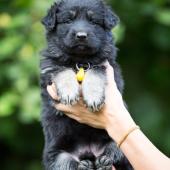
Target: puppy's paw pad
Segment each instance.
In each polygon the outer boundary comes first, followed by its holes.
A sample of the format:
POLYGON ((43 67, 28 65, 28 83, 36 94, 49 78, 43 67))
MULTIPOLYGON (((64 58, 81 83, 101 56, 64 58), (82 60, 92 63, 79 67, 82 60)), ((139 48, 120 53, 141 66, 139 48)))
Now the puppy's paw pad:
POLYGON ((78 170, 93 170, 94 169, 93 164, 91 161, 87 160, 83 160, 79 163, 78 167, 78 170))
POLYGON ((97 158, 95 163, 96 167, 97 170, 112 170, 112 160, 108 157, 104 155, 104 156, 99 157, 97 158))

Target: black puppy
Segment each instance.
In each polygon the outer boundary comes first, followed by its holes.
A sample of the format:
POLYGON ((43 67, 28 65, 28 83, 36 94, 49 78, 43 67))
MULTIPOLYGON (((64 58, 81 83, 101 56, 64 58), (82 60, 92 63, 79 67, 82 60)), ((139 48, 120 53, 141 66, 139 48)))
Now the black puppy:
POLYGON ((79 66, 84 67, 88 67, 84 81, 82 83, 82 92, 84 101, 88 108, 93 111, 97 111, 103 106, 105 98, 105 91, 106 81, 105 68, 101 65, 104 61, 108 60, 113 67, 115 72, 115 79, 119 90, 122 92, 123 88, 123 83, 119 67, 116 62, 116 50, 111 33, 111 29, 117 24, 118 20, 117 16, 100 0, 62 0, 54 4, 49 11, 47 15, 42 22, 45 26, 48 45, 47 49, 43 53, 43 57, 41 60, 41 82, 43 106, 42 115, 42 122, 45 138, 44 159, 45 170, 111 170, 112 165, 121 170, 129 170, 132 168, 122 153, 104 130, 96 129, 79 123, 67 117, 61 112, 55 109, 53 105, 53 101, 47 92, 46 88, 48 84, 54 83, 56 84, 57 94, 61 103, 68 105, 75 104, 79 99, 79 85, 76 79, 76 74, 79 66))

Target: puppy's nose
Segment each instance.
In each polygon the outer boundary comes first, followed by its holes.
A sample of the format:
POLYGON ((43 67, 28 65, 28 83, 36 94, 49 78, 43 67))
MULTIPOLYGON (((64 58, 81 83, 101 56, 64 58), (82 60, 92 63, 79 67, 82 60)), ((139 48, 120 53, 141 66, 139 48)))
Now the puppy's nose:
POLYGON ((85 32, 79 32, 76 34, 76 38, 80 40, 85 40, 87 37, 87 33, 85 32))

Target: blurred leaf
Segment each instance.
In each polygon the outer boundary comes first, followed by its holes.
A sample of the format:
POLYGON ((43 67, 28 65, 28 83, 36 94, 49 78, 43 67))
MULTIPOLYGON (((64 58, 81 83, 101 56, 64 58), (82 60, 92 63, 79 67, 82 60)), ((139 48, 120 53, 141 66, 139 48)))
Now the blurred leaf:
POLYGON ((33 170, 42 169, 42 168, 41 164, 37 161, 35 163, 35 161, 31 163, 30 164, 27 169, 28 170, 33 170))
POLYGON ((115 38, 116 43, 118 44, 123 41, 123 40, 125 33, 125 26, 122 24, 117 25, 119 26, 115 26, 117 27, 113 29, 112 32, 115 38))
POLYGON ((151 32, 152 40, 153 44, 154 44, 160 49, 165 50, 169 50, 170 48, 169 49, 170 45, 169 47, 170 41, 170 28, 165 26, 156 26, 158 27, 154 27, 152 33, 151 32))
POLYGON ((6 59, 7 58, 11 58, 12 53, 14 53, 18 47, 20 47, 23 41, 23 37, 20 35, 17 34, 12 37, 11 35, 2 40, 0 43, 1 50, 0 51, 0 60, 6 59))
POLYGON ((14 93, 16 92, 8 91, 10 92, 6 93, 0 97, 0 117, 12 115, 10 114, 13 114, 13 108, 18 104, 19 100, 19 96, 16 94, 14 93))
POLYGON ((15 121, 11 121, 10 116, 6 117, 7 116, 3 116, 2 118, 1 116, 0 123, 1 126, 0 131, 0 135, 1 139, 2 137, 6 139, 6 141, 5 139, 6 143, 11 143, 13 138, 14 138, 17 132, 17 122, 15 121))
POLYGON ((12 5, 13 7, 22 9, 26 8, 26 9, 30 7, 32 3, 32 0, 27 1, 19 0, 14 0, 16 1, 12 1, 12 5))
POLYGON ((160 9, 162 10, 158 10, 155 14, 155 17, 158 22, 164 25, 170 26, 170 9, 160 9))
POLYGON ((20 52, 20 56, 24 59, 25 58, 29 58, 33 56, 33 48, 31 44, 27 44, 24 46, 23 47, 20 52))
POLYGON ((27 123, 31 122, 33 120, 39 120, 40 112, 40 92, 39 88, 33 88, 31 89, 26 91, 23 97, 21 104, 21 108, 20 119, 22 122, 27 123))
POLYGON ((3 13, 1 14, 0 15, 0 28, 5 28, 9 26, 11 22, 12 18, 11 17, 8 13, 3 13))
POLYGON ((9 26, 10 29, 16 29, 18 27, 25 27, 26 26, 25 23, 26 21, 28 25, 31 24, 31 20, 30 16, 26 13, 21 13, 19 14, 18 14, 14 16, 13 17, 11 24, 9 26))

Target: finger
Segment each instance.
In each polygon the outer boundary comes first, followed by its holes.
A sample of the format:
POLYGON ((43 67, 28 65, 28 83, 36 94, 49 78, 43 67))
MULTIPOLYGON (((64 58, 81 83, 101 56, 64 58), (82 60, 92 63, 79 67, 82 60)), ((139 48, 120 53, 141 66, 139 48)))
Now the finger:
POLYGON ((50 85, 48 85, 47 88, 47 90, 50 95, 54 100, 58 100, 58 98, 54 84, 50 85))
POLYGON ((72 114, 69 114, 65 113, 69 118, 74 119, 74 120, 80 122, 78 123, 83 123, 79 117, 72 114))
POLYGON ((108 61, 108 60, 103 63, 103 64, 106 68, 106 73, 108 78, 111 78, 109 77, 113 78, 114 76, 114 72, 113 68, 108 61))
POLYGON ((55 93, 56 91, 56 87, 54 83, 53 82, 51 86, 54 91, 55 93))
POLYGON ((109 90, 111 86, 112 88, 116 86, 117 88, 116 83, 114 77, 114 70, 112 66, 110 65, 108 61, 107 61, 104 63, 106 67, 107 83, 108 81, 107 86, 108 88, 109 86, 109 90))
POLYGON ((55 106, 56 108, 57 109, 64 112, 64 114, 71 118, 72 119, 73 119, 81 123, 83 122, 81 120, 78 113, 77 115, 76 112, 77 114, 76 109, 73 109, 73 106, 66 106, 62 104, 58 104, 55 106))
POLYGON ((107 68, 112 68, 113 69, 109 62, 108 61, 108 60, 104 62, 103 65, 107 68))
POLYGON ((116 170, 115 167, 112 167, 112 170, 116 170))
POLYGON ((105 64, 106 68, 106 72, 108 76, 113 78, 114 76, 114 72, 113 67, 109 64, 108 60, 105 64))
POLYGON ((60 104, 56 104, 55 107, 56 109, 60 111, 67 112, 68 114, 73 113, 77 112, 75 111, 77 110, 73 107, 75 106, 70 106, 59 103, 60 104))

